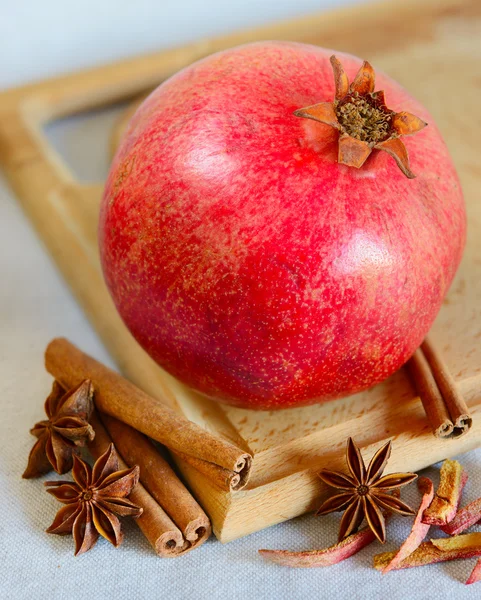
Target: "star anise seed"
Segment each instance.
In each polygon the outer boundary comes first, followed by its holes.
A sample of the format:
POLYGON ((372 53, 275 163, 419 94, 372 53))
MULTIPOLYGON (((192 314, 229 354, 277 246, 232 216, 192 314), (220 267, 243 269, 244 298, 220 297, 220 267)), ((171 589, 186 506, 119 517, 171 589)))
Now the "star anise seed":
POLYGON ((383 476, 382 475, 391 454, 391 440, 377 451, 371 460, 367 469, 358 448, 350 437, 347 444, 346 459, 350 475, 328 470, 321 470, 319 477, 328 485, 343 491, 327 499, 315 514, 322 515, 341 510, 345 511, 340 524, 339 541, 358 530, 364 518, 369 526, 380 542, 384 543, 386 539, 385 522, 383 510, 395 512, 404 516, 414 515, 414 511, 398 498, 388 493, 410 483, 416 479, 418 475, 411 473, 395 473, 383 476))
POLYGON ((330 59, 335 81, 335 98, 333 102, 324 102, 296 110, 293 115, 315 120, 333 127, 339 131, 338 163, 360 168, 374 149, 385 151, 394 158, 401 171, 409 178, 415 177, 410 168, 407 150, 399 136, 413 134, 424 128, 427 124, 417 116, 404 111, 397 113, 389 109, 386 105, 383 91, 375 92, 375 72, 371 65, 365 60, 351 84, 339 60, 334 55, 330 59))
POLYGON ((39 422, 31 429, 31 433, 38 438, 30 453, 26 470, 23 474, 23 478, 29 478, 38 477, 52 470, 60 474, 68 472, 72 467, 72 456, 76 448, 83 446, 94 438, 95 433, 89 422, 93 408, 93 387, 90 380, 84 380, 81 384, 67 392, 56 380, 53 384, 52 390, 45 403, 45 411, 48 419, 39 422))
POLYGON ((73 454, 73 482, 65 481, 46 482, 45 486, 50 487, 47 491, 65 505, 58 512, 52 524, 46 531, 53 534, 65 535, 72 533, 75 541, 75 555, 86 552, 94 546, 100 534, 116 547, 122 543, 123 536, 119 519, 116 515, 138 517, 142 514, 143 510, 126 498, 139 481, 139 467, 135 466, 129 469, 119 471, 118 458, 114 447, 111 443, 106 452, 99 457, 92 468, 77 456, 73 454))

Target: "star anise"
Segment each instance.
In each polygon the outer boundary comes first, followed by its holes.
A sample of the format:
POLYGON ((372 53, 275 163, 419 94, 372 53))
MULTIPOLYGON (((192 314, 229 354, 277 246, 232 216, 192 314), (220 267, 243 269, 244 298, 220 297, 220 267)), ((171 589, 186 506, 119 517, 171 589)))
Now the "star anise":
POLYGON ((40 476, 54 469, 57 473, 62 474, 68 472, 72 467, 72 456, 76 448, 83 446, 89 441, 93 440, 95 433, 89 422, 93 408, 93 387, 90 380, 84 380, 81 384, 67 392, 57 381, 54 381, 51 392, 45 402, 45 411, 48 419, 39 422, 31 429, 31 433, 38 438, 30 453, 26 470, 23 474, 23 478, 31 478, 40 476))
POLYGON ((318 476, 329 486, 342 490, 340 494, 334 495, 323 503, 316 514, 322 515, 341 510, 345 511, 340 524, 339 541, 357 531, 365 516, 368 525, 381 543, 386 541, 385 521, 382 509, 395 512, 404 516, 413 515, 414 511, 406 504, 389 493, 415 480, 418 475, 411 473, 395 473, 382 476, 384 470, 391 454, 391 440, 376 452, 366 469, 361 453, 350 437, 347 444, 346 459, 350 475, 323 469, 318 476))
POLYGON ((323 102, 296 110, 294 115, 315 120, 328 125, 338 130, 340 134, 339 141, 338 162, 350 166, 360 168, 374 149, 385 151, 395 159, 402 172, 409 178, 415 177, 410 168, 407 150, 399 136, 413 134, 424 128, 428 124, 409 112, 394 112, 385 105, 384 91, 375 91, 375 73, 371 65, 365 60, 351 84, 339 60, 333 55, 330 60, 333 70, 336 90, 334 102, 323 102))
POLYGON ((138 482, 139 476, 139 467, 135 466, 129 469, 119 471, 118 457, 112 443, 106 452, 99 457, 92 468, 76 455, 72 456, 74 463, 72 473, 74 481, 58 481, 46 482, 45 485, 51 487, 47 491, 65 505, 59 510, 52 524, 46 531, 53 534, 65 535, 72 533, 75 541, 75 555, 86 552, 94 546, 100 534, 116 547, 122 543, 123 536, 119 519, 116 515, 138 517, 144 510, 126 498, 138 482))

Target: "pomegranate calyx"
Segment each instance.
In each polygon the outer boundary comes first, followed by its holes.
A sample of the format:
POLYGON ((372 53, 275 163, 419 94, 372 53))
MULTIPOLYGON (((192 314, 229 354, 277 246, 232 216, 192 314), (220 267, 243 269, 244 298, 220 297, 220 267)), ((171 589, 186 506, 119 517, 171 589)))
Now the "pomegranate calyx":
POLYGON ((323 102, 318 104, 294 111, 295 116, 307 118, 321 122, 340 130, 341 128, 335 109, 334 103, 327 102, 323 102))
POLYGON ((330 60, 333 71, 336 91, 334 102, 323 102, 296 110, 294 116, 311 119, 329 125, 339 131, 338 163, 360 169, 374 149, 384 151, 394 158, 397 164, 406 177, 411 178, 415 177, 410 168, 407 149, 399 137, 416 133, 428 125, 422 119, 405 111, 397 113, 386 106, 383 90, 375 92, 375 72, 369 62, 364 61, 356 76, 350 85, 341 62, 333 55, 330 60))
POLYGON ((413 179, 415 176, 410 169, 408 153, 406 147, 400 139, 396 137, 392 137, 374 146, 376 149, 383 150, 394 158, 398 166, 406 177, 413 179))
MULTIPOLYGON (((368 61, 364 61, 355 78, 350 87, 351 93, 356 93, 362 96, 373 93, 375 86, 375 73, 373 68, 368 61)), ((335 59, 337 62, 336 56, 331 56, 331 63, 332 65, 335 59)))

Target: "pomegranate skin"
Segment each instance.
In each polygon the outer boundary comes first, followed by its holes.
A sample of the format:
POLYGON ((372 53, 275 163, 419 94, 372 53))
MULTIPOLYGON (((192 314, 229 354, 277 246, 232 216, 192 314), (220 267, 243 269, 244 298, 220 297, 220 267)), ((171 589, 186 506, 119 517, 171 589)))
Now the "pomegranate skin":
MULTIPOLYGON (((208 57, 179 72, 156 89, 135 113, 113 162, 101 206, 99 236, 101 260, 105 279, 120 315, 139 343, 162 367, 194 389, 218 401, 247 408, 274 409, 314 403, 354 393, 384 380, 407 361, 432 325, 462 257, 466 232, 465 208, 459 181, 446 147, 430 114, 397 83, 377 71, 376 89, 385 91, 387 104, 392 110, 412 112, 430 124, 421 132, 404 139, 416 179, 407 179, 386 152, 374 151, 360 170, 337 163, 338 133, 327 125, 293 116, 294 110, 334 98, 334 83, 329 59, 333 51, 297 43, 265 42, 242 46, 208 57)), ((352 82, 362 60, 336 52, 352 82)))

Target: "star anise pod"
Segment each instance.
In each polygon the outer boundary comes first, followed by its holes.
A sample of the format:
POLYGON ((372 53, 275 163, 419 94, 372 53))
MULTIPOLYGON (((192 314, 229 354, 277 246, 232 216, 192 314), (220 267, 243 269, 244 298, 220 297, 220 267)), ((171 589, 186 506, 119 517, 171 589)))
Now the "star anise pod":
POLYGON ((386 541, 385 522, 382 510, 392 511, 405 516, 414 515, 414 511, 406 504, 389 493, 415 480, 418 476, 413 473, 395 473, 382 476, 384 470, 391 454, 391 440, 376 452, 366 469, 361 453, 350 437, 347 444, 346 459, 350 475, 323 469, 318 476, 329 486, 342 490, 340 494, 334 495, 323 503, 316 514, 322 515, 341 510, 345 511, 340 524, 339 541, 357 531, 365 516, 368 525, 381 543, 386 541))
POLYGON ((72 469, 72 456, 77 446, 83 446, 89 441, 93 440, 95 433, 89 422, 93 408, 93 387, 90 380, 84 380, 81 384, 67 392, 57 381, 54 381, 51 392, 45 402, 45 411, 48 419, 39 422, 31 429, 31 433, 38 438, 30 453, 26 470, 23 474, 23 478, 30 478, 37 477, 53 470, 62 475, 72 469))
POLYGON ((99 457, 92 468, 76 455, 72 456, 74 461, 72 473, 74 481, 54 481, 44 483, 49 487, 47 491, 65 505, 58 512, 52 524, 46 531, 53 534, 65 535, 72 533, 75 541, 75 555, 86 552, 94 546, 100 534, 116 547, 122 543, 123 536, 119 519, 116 515, 138 517, 144 510, 127 499, 139 479, 139 467, 135 466, 129 469, 119 471, 118 458, 114 447, 111 443, 106 452, 99 457))
POLYGON ((296 110, 293 115, 312 119, 331 126, 339 131, 339 139, 338 162, 350 166, 360 168, 374 149, 383 150, 393 157, 401 170, 409 178, 416 177, 410 169, 407 149, 399 136, 413 134, 424 128, 428 124, 409 112, 394 112, 385 105, 384 91, 375 91, 375 73, 371 65, 365 60, 351 84, 339 60, 333 55, 330 60, 333 70, 336 90, 334 102, 323 102, 296 110))

